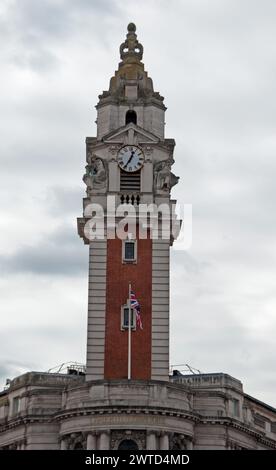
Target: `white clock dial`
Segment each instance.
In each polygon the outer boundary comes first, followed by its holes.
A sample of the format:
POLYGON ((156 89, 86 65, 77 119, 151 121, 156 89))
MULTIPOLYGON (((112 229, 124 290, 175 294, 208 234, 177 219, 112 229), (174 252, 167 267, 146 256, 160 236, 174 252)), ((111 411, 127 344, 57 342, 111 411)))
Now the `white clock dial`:
POLYGON ((128 145, 121 148, 118 153, 118 163, 121 168, 125 171, 129 172, 133 172, 137 171, 141 169, 144 163, 144 155, 141 149, 135 146, 128 145))

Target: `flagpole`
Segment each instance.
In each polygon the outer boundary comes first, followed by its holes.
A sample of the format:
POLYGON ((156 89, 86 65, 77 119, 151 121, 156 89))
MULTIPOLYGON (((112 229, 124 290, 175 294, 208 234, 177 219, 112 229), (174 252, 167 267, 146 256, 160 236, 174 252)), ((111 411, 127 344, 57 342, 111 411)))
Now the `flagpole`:
POLYGON ((129 283, 129 287, 128 304, 129 315, 128 318, 128 380, 132 379, 131 378, 131 283, 129 283))

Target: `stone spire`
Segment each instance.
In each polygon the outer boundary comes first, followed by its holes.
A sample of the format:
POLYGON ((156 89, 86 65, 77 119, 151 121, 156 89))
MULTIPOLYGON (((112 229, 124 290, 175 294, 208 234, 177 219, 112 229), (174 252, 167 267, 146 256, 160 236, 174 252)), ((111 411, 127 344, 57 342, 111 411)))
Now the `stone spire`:
POLYGON ((142 60, 143 52, 143 46, 139 43, 137 39, 137 35, 135 33, 136 29, 136 25, 133 23, 129 23, 128 28, 128 32, 126 38, 126 40, 121 44, 120 49, 120 56, 123 62, 126 63, 136 63, 141 61, 142 60))
POLYGON ((134 102, 148 105, 153 104, 165 110, 166 109, 163 103, 164 98, 159 93, 154 91, 152 79, 150 78, 144 68, 144 64, 142 63, 143 51, 143 45, 138 41, 136 33, 136 27, 134 23, 129 23, 126 39, 120 46, 120 53, 121 61, 115 74, 110 81, 109 90, 102 93, 99 97, 99 102, 96 109, 109 103, 116 104, 134 102), (135 92, 130 95, 128 93, 129 87, 136 87, 135 92))

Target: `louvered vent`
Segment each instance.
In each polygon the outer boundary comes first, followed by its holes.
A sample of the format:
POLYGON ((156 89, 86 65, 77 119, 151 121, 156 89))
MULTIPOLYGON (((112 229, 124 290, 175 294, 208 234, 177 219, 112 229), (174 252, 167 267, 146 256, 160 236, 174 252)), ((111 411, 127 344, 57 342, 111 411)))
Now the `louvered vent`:
POLYGON ((123 191, 140 192, 140 171, 138 172, 132 173, 128 173, 121 170, 120 177, 120 190, 123 191))

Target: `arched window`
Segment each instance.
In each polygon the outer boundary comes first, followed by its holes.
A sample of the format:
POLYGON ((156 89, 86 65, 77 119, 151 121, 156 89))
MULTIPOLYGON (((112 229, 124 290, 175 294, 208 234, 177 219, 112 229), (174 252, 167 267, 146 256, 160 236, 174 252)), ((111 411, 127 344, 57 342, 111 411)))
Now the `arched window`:
POLYGON ((128 110, 126 114, 126 125, 130 123, 138 124, 137 123, 137 117, 136 112, 132 110, 128 110))
POLYGON ((118 447, 118 450, 139 450, 137 443, 133 440, 129 439, 124 439, 126 440, 121 441, 118 447))

